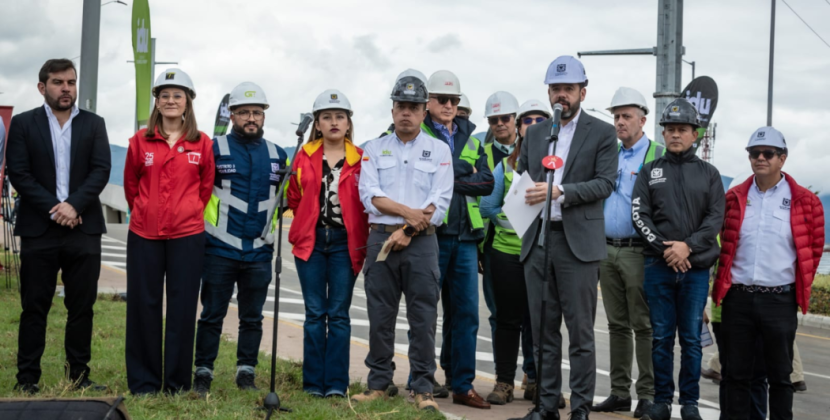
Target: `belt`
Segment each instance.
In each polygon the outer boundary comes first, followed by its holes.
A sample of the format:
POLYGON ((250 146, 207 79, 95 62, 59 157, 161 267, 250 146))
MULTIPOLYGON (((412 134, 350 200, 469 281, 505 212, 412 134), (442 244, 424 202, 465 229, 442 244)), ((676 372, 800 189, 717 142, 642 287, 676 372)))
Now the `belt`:
POLYGON ((630 238, 620 239, 606 238, 606 244, 616 247, 642 247, 645 245, 640 238, 630 238))
POLYGON ((774 294, 781 294, 788 293, 795 290, 794 284, 790 284, 781 286, 768 287, 760 286, 754 286, 739 284, 733 284, 730 288, 739 291, 751 293, 774 294))
POLYGON ((564 226, 562 221, 548 221, 548 229, 554 231, 564 231, 564 226))
MULTIPOLYGON (((404 227, 403 224, 394 225, 378 224, 371 224, 371 229, 378 232, 383 233, 392 233, 404 227)), ((425 235, 427 236, 435 234, 436 229, 434 225, 430 225, 426 230, 421 231, 416 235, 425 235)))

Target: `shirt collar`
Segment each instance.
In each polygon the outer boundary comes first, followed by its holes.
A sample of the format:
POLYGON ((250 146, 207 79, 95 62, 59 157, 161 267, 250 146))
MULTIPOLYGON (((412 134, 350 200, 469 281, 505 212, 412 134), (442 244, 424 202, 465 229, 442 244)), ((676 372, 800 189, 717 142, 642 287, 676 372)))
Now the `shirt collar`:
POLYGON ((516 141, 514 141, 511 145, 507 146, 502 144, 496 140, 494 139, 492 145, 496 148, 508 155, 512 153, 515 147, 516 143, 516 141))
MULTIPOLYGON (((781 178, 777 184, 768 190, 773 192, 777 190, 782 184, 786 182, 786 175, 782 173, 782 174, 781 178)), ((763 193, 759 188, 757 184, 757 179, 753 174, 753 181, 752 185, 755 191, 760 194, 764 194, 763 193)))
POLYGON ((456 123, 452 122, 452 132, 449 131, 446 127, 446 126, 434 120, 432 120, 433 127, 445 133, 449 133, 450 136, 454 136, 457 132, 458 127, 456 123))
MULTIPOLYGON (((56 118, 50 106, 45 102, 44 101, 43 107, 44 107, 48 117, 51 118, 56 118)), ((71 113, 69 120, 70 122, 76 116, 79 114, 79 109, 76 104, 74 104, 71 113)))
POLYGON ((565 125, 561 127, 564 129, 566 128, 569 129, 575 129, 576 126, 581 115, 581 108, 580 108, 577 113, 575 117, 569 122, 565 125))
POLYGON ((649 142, 647 137, 644 132, 642 136, 630 149, 626 149, 624 145, 621 145, 621 151, 629 152, 634 154, 638 153, 648 146, 649 142))

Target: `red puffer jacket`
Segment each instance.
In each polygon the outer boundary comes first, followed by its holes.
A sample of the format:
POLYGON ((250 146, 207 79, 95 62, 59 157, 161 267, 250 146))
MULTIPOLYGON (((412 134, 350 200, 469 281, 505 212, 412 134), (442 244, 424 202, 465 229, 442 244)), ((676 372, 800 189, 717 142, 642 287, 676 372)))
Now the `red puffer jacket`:
MULTIPOLYGON (((321 139, 305 144, 291 167, 295 174, 290 178, 287 195, 288 205, 294 212, 294 216, 289 233, 289 241, 293 246, 293 254, 304 261, 308 260, 314 248, 316 237, 316 228, 320 212, 319 197, 322 184, 323 147, 321 139)), ((359 197, 358 186, 361 164, 362 149, 355 147, 347 138, 346 145, 345 163, 340 176, 338 191, 344 224, 346 229, 349 251, 354 273, 358 274, 362 267, 366 256, 367 248, 357 249, 366 246, 369 233, 368 217, 359 197)))
MULTIPOLYGON (((791 226, 796 249, 796 299, 802 311, 805 315, 808 309, 812 283, 822 255, 825 236, 824 210, 818 197, 812 192, 798 185, 792 176, 785 174, 792 193, 791 214, 791 226)), ((751 175, 744 183, 729 190, 726 195, 726 208, 725 219, 721 235, 722 245, 717 276, 712 294, 715 304, 719 306, 732 284, 731 270, 744 217, 748 193, 754 179, 751 175)))

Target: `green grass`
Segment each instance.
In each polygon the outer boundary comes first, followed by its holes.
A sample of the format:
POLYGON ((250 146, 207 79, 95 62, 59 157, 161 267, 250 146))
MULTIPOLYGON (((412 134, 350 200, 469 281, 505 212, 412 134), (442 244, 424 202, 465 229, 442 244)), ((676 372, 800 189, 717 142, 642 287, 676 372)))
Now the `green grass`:
POLYGON ((823 289, 830 290, 830 275, 817 275, 814 280, 813 284, 812 285, 813 288, 819 288, 823 289))
MULTIPOLYGON (((168 396, 131 397, 128 392, 124 359, 126 304, 115 300, 112 295, 99 295, 95 308, 94 328, 92 346, 91 379, 98 383, 108 385, 111 391, 99 393, 72 391, 70 382, 63 376, 65 356, 63 346, 66 311, 61 298, 54 298, 47 326, 46 349, 41 363, 43 371, 40 397, 60 397, 65 398, 128 395, 125 402, 132 419, 264 419, 265 412, 257 410, 269 388, 270 370, 270 357, 261 353, 257 376, 257 385, 262 391, 239 391, 234 383, 236 343, 223 337, 220 347, 211 393, 205 401, 193 393, 168 396)), ((353 406, 346 399, 315 399, 302 392, 302 362, 279 360, 276 367, 277 389, 283 406, 292 408, 295 412, 271 417, 285 419, 381 419, 385 420, 414 419, 443 419, 442 414, 419 412, 402 397, 353 406)), ((20 314, 20 301, 16 288, 8 289, 3 284, 0 288, 0 385, 0 398, 21 397, 11 389, 15 383, 17 344, 20 314)), ((351 393, 361 392, 365 389, 359 382, 351 386, 351 393)))

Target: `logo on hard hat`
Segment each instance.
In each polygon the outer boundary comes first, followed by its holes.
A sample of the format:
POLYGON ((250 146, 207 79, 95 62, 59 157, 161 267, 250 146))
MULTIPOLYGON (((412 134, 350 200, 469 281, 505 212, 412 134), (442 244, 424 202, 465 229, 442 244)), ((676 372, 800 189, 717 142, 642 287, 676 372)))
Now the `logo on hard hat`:
POLYGON ((454 86, 453 82, 451 81, 447 81, 443 84, 446 86, 454 86))
POLYGON ((557 67, 557 72, 565 72, 566 70, 566 64, 558 64, 557 67))
POLYGON ((679 106, 672 106, 671 108, 671 112, 679 112, 679 106))
POLYGON ((244 96, 248 98, 251 98, 256 96, 256 91, 246 91, 245 93, 244 91, 244 96))
POLYGON ((336 94, 331 94, 330 97, 332 100, 336 100, 338 99, 338 95, 336 94))
POLYGON ((758 138, 762 138, 766 136, 764 135, 767 134, 763 131, 759 131, 757 135, 758 138))
POLYGON ((175 78, 175 72, 167 72, 165 76, 165 80, 174 80, 175 78))
POLYGON ((492 110, 495 112, 500 111, 500 103, 496 103, 492 105, 492 110))

